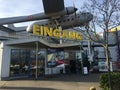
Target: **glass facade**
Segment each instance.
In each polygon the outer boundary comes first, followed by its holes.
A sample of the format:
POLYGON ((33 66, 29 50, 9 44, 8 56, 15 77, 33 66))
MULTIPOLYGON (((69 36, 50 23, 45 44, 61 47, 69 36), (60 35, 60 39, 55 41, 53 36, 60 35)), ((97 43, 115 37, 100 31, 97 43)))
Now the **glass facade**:
POLYGON ((11 56, 10 71, 10 75, 11 77, 18 76, 27 76, 36 78, 39 77, 46 75, 44 74, 48 75, 52 74, 69 73, 76 73, 80 71, 81 69, 81 59, 78 58, 79 54, 77 52, 69 51, 65 51, 62 49, 54 49, 48 48, 47 50, 43 49, 38 49, 38 50, 36 53, 36 49, 12 49, 11 52, 11 56), (37 53, 37 58, 36 56, 37 53))
POLYGON ((20 73, 20 62, 19 58, 20 60, 20 55, 19 50, 15 49, 13 50, 11 50, 11 58, 10 71, 10 76, 17 75, 20 73))
POLYGON ((11 57, 10 70, 10 74, 11 78, 13 76, 24 76, 24 75, 28 76, 35 77, 36 73, 37 70, 38 77, 39 76, 44 75, 44 71, 45 63, 44 65, 45 61, 45 57, 46 53, 45 55, 45 50, 39 50, 38 53, 37 64, 36 61, 36 50, 32 49, 34 50, 30 49, 12 49, 11 52, 11 57))
POLYGON ((64 51, 61 49, 48 49, 47 52, 47 67, 55 67, 61 64, 64 64, 64 51))

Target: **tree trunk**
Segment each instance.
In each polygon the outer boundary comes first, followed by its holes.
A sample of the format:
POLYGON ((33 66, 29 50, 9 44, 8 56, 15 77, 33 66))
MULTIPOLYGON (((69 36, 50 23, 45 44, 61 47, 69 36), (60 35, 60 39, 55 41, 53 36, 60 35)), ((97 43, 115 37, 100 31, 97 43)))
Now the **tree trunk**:
POLYGON ((108 42, 108 31, 104 32, 106 33, 106 60, 107 64, 108 74, 109 86, 109 90, 112 90, 111 77, 110 64, 109 55, 108 42))

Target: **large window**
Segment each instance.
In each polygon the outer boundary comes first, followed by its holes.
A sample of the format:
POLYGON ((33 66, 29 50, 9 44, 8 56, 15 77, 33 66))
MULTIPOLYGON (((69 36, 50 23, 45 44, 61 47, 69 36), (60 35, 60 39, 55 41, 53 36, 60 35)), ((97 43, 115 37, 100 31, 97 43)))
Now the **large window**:
POLYGON ((48 49, 47 52, 47 67, 55 67, 61 64, 64 64, 64 53, 62 49, 48 49))
POLYGON ((11 76, 16 75, 18 75, 20 71, 19 72, 20 66, 20 59, 19 61, 20 57, 19 50, 18 49, 15 49, 11 50, 11 59, 10 70, 10 74, 11 76))
POLYGON ((36 50, 34 49, 29 50, 31 49, 12 49, 11 52, 11 57, 10 72, 10 76, 16 76, 20 75, 18 76, 22 75, 20 76, 25 75, 27 75, 35 77, 36 75, 36 73, 38 77, 39 76, 44 75, 45 61, 45 54, 46 56, 45 50, 38 50, 37 56, 38 54, 37 63, 36 60, 36 50), (36 72, 37 70, 37 73, 36 72))
POLYGON ((44 68, 45 68, 45 55, 46 55, 45 50, 38 50, 37 56, 39 57, 37 58, 37 62, 36 62, 36 50, 35 49, 30 51, 30 58, 32 59, 30 60, 30 76, 35 77, 36 75, 37 74, 37 75, 39 77, 39 76, 43 76, 44 75, 44 71, 45 69, 44 68), (36 70, 37 70, 37 73, 36 73, 36 70), (36 69, 37 68, 37 69, 36 69))
POLYGON ((10 76, 21 75, 23 75, 28 74, 29 60, 30 62, 29 58, 30 54, 29 56, 29 50, 25 49, 12 49, 11 52, 11 58, 10 71, 10 76))

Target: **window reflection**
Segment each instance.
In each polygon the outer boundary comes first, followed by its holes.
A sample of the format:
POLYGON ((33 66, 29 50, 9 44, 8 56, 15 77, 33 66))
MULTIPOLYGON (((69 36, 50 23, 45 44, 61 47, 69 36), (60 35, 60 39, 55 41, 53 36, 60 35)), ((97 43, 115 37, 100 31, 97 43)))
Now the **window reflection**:
POLYGON ((48 49, 47 54, 47 66, 50 67, 55 67, 61 64, 64 64, 64 53, 62 49, 48 49))
POLYGON ((28 61, 29 57, 28 53, 29 55, 29 50, 25 49, 12 49, 11 52, 11 58, 10 71, 10 76, 21 75, 22 75, 28 74, 28 70, 29 64, 28 66, 29 60, 28 61))
POLYGON ((11 76, 16 75, 20 74, 19 73, 20 64, 19 59, 19 50, 15 49, 13 50, 11 50, 11 61, 10 70, 10 74, 11 76))
POLYGON ((30 60, 31 58, 30 63, 30 76, 35 77, 36 67, 36 54, 35 56, 36 52, 35 50, 31 50, 30 53, 30 60))

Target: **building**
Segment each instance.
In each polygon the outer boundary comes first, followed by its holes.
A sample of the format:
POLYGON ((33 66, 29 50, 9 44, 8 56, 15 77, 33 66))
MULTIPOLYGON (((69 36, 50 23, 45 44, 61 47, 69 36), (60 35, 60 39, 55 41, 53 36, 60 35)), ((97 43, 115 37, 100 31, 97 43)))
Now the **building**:
MULTIPOLYGON (((80 53, 84 52, 88 57, 90 62, 97 61, 97 62, 104 61, 105 61, 105 50, 99 43, 91 42, 91 44, 88 40, 87 41, 83 35, 84 40, 81 42, 80 42, 73 40, 62 39, 62 44, 59 44, 60 40, 55 38, 45 37, 42 36, 42 37, 34 35, 25 31, 25 27, 21 27, 13 29, 13 30, 6 27, 0 27, 0 78, 1 80, 8 79, 16 77, 33 77, 35 78, 40 77, 46 75, 55 74, 59 74, 62 66, 59 66, 64 63, 67 65, 71 65, 69 64, 73 61, 71 60, 76 60, 78 59, 82 61, 82 54, 80 53), (24 31, 19 31, 19 30, 23 30, 24 31), (90 43, 90 47, 89 45, 90 43), (83 48, 83 52, 82 50, 83 48)), ((110 57, 111 61, 119 61, 120 57, 119 41, 120 32, 119 31, 117 32, 109 32, 109 45, 110 57)), ((65 68, 63 68, 63 73, 65 73, 65 68)), ((75 68, 74 64, 72 68, 75 68)))
MULTIPOLYGON (((52 38, 48 37, 44 37, 36 36, 30 33, 28 33, 26 32, 24 27, 22 28, 16 28, 18 32, 17 32, 6 27, 2 27, 0 33, 0 76, 1 80, 4 79, 6 79, 14 77, 27 76, 27 77, 30 76, 36 77, 45 75, 51 73, 56 74, 61 72, 59 72, 60 67, 54 68, 52 68, 56 63, 55 61, 57 56, 57 59, 61 60, 64 58, 68 59, 67 53, 65 54, 65 52, 71 51, 74 52, 79 49, 78 43, 71 43, 58 44, 59 42, 59 40, 52 38), (63 49, 64 51, 64 52, 65 56, 63 58, 63 49), (21 29, 24 31, 20 31, 19 33, 19 29, 21 29), (51 67, 53 71, 52 73, 51 69, 51 67), (37 75, 37 76, 34 75, 38 74, 37 75), (54 69, 56 70, 53 70, 54 69)), ((60 61, 58 61, 57 64, 59 65, 60 61)), ((72 58, 71 56, 71 59, 74 59, 74 57, 72 58)), ((62 40, 63 42, 66 40, 62 40)), ((62 61, 61 62, 62 64, 62 61)))

